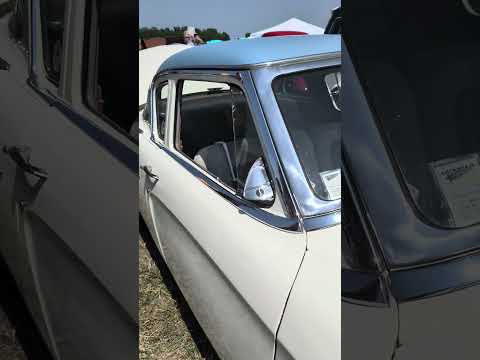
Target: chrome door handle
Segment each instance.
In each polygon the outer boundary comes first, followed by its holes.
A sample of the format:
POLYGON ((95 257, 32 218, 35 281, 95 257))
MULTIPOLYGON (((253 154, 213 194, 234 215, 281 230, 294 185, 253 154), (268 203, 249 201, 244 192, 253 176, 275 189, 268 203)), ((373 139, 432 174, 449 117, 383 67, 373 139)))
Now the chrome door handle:
POLYGON ((7 154, 23 171, 32 175, 40 179, 45 180, 48 178, 48 173, 44 170, 31 164, 29 158, 30 148, 26 147, 10 146, 12 147, 3 146, 3 152, 7 154))
POLYGON ((141 168, 146 174, 148 176, 156 181, 160 180, 159 179, 159 177, 155 174, 152 171, 152 170, 151 166, 141 166, 141 168))

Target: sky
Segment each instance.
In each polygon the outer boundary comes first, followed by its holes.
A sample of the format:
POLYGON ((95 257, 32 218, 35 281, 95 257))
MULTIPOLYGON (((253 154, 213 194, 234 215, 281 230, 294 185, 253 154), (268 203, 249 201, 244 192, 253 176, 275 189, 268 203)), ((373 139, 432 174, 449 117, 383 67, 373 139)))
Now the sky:
POLYGON ((321 27, 325 27, 332 9, 340 5, 340 0, 241 0, 237 1, 229 0, 139 0, 139 8, 140 12, 139 19, 140 27, 152 27, 194 26, 198 28, 214 27, 221 32, 225 31, 233 38, 241 36, 248 32, 255 32, 276 25, 293 17, 321 27))

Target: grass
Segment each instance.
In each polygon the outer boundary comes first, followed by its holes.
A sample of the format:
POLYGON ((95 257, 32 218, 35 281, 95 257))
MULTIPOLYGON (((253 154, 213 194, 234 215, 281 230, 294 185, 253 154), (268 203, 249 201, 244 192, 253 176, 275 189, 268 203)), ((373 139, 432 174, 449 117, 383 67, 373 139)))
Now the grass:
POLYGON ((183 360, 195 360, 199 359, 212 360, 219 359, 192 313, 161 257, 143 223, 139 245, 139 317, 140 321, 139 352, 141 360, 154 359, 183 360))

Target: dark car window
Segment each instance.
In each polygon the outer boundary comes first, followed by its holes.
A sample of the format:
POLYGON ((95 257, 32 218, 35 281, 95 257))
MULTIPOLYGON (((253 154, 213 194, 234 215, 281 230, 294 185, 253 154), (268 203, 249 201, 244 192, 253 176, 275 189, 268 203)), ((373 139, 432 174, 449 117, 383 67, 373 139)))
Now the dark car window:
POLYGON ((41 0, 41 7, 42 30, 43 44, 43 52, 44 62, 47 74, 50 80, 57 84, 59 83, 63 57, 63 36, 65 17, 65 0, 41 0))
POLYGON ((115 128, 126 134, 130 133, 138 118, 138 107, 131 101, 133 94, 138 94, 138 83, 133 76, 122 76, 127 72, 138 71, 138 50, 136 46, 136 35, 127 30, 137 25, 131 24, 134 19, 130 14, 137 11, 134 1, 118 3, 113 1, 97 0, 88 1, 87 11, 91 14, 87 19, 86 35, 89 40, 85 42, 85 49, 87 54, 88 64, 86 68, 84 88, 87 105, 115 128))
POLYGON ((316 195, 325 200, 335 200, 341 198, 340 150, 340 108, 341 74, 338 67, 333 68, 312 70, 280 76, 273 81, 272 87, 280 109, 294 145, 310 184, 316 195))
MULTIPOLYGON (((427 23, 399 22, 411 9, 399 3, 395 9, 386 7, 384 13, 374 14, 367 18, 359 16, 366 26, 357 26, 361 31, 350 32, 346 28, 349 50, 386 141, 404 187, 424 220, 441 227, 458 228, 469 226, 480 222, 480 111, 479 105, 480 83, 480 51, 477 18, 467 13, 460 3, 456 7, 441 1, 436 11, 449 14, 448 18, 457 19, 454 31, 441 20, 441 16, 430 17, 427 23), (382 52, 377 51, 380 42, 382 52)), ((418 11, 428 12, 427 7, 419 7, 418 11)))
MULTIPOLYGON (((27 4, 25 0, 17 0, 10 3, 7 2, 2 4, 4 11, 9 11, 14 10, 9 20, 8 26, 11 37, 16 40, 19 44, 23 46, 25 50, 28 49, 28 21, 27 4)), ((0 18, 1 17, 6 14, 0 14, 0 18)))
POLYGON ((263 155, 259 138, 244 94, 241 89, 234 85, 219 83, 196 81, 183 81, 182 96, 180 100, 180 114, 179 121, 180 127, 177 132, 176 148, 228 186, 236 191, 239 195, 243 194, 244 185, 249 171, 255 161, 263 155))

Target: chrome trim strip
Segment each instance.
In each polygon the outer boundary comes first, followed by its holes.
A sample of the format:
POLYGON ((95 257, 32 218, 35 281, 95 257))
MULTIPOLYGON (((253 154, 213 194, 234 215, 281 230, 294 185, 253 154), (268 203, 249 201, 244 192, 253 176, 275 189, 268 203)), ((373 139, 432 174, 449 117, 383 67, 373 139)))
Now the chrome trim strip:
POLYGON ((303 232, 298 219, 281 217, 270 213, 255 206, 229 191, 199 170, 188 161, 179 156, 174 152, 164 146, 157 144, 158 147, 199 180, 233 205, 238 208, 241 214, 245 214, 271 227, 290 232, 303 232))
POLYGON ((390 271, 392 293, 399 302, 406 302, 438 296, 455 291, 474 286, 480 285, 480 253, 476 253, 449 261, 405 270, 400 270, 390 271))
POLYGON ((273 185, 276 195, 279 195, 283 200, 282 204, 286 207, 286 211, 290 216, 299 218, 300 213, 293 199, 293 194, 289 186, 277 152, 264 114, 261 105, 260 100, 250 72, 246 72, 241 74, 244 85, 245 92, 253 118, 256 119, 255 124, 260 139, 263 139, 262 143, 263 151, 270 169, 270 173, 273 178, 273 185))
POLYGON ((341 210, 337 210, 337 211, 323 215, 312 217, 308 217, 303 219, 303 224, 305 231, 313 231, 322 229, 342 224, 341 223, 341 210))
POLYGON ((234 66, 230 65, 224 66, 217 65, 213 66, 201 66, 197 65, 193 67, 185 67, 181 70, 176 69, 166 70, 161 72, 159 71, 156 73, 159 75, 164 75, 173 72, 188 70, 196 70, 194 69, 203 70, 229 70, 227 71, 254 70, 269 67, 286 66, 294 64, 300 64, 333 59, 340 58, 341 54, 340 52, 332 52, 330 53, 318 54, 286 59, 263 63, 249 64, 243 64, 234 66))

